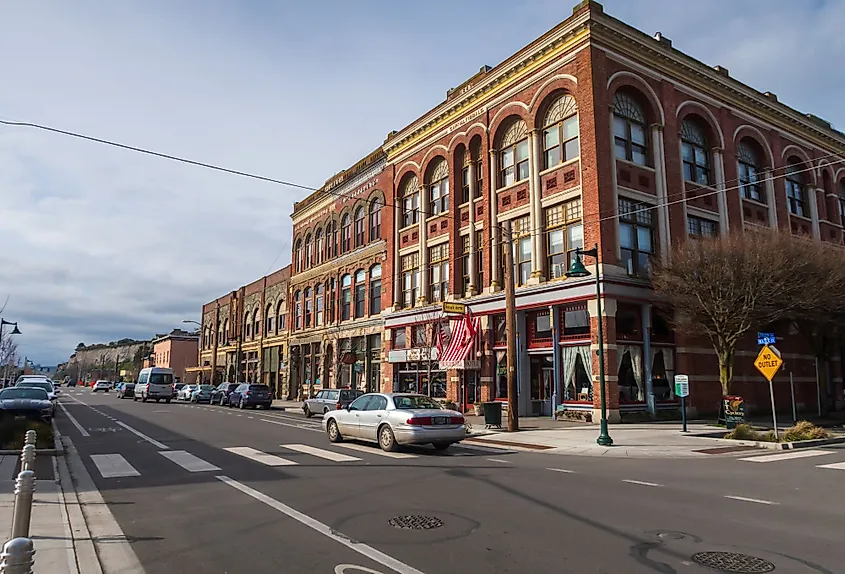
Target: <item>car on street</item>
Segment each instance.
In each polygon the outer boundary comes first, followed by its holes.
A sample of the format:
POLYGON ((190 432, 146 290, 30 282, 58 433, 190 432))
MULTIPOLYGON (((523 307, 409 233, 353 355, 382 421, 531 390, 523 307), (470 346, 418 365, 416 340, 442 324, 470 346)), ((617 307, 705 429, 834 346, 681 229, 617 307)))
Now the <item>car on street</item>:
POLYGON ((177 390, 176 399, 186 401, 190 400, 192 392, 198 388, 198 385, 190 385, 182 384, 182 387, 177 390))
POLYGON ((97 380, 92 387, 92 392, 102 391, 109 392, 112 387, 111 382, 106 380, 97 380))
POLYGON ((241 383, 228 396, 228 407, 236 406, 242 409, 249 407, 255 408, 261 406, 268 410, 271 408, 272 398, 269 386, 264 384, 241 383))
POLYGON ((210 404, 217 404, 221 406, 228 405, 228 396, 238 387, 239 383, 228 382, 224 382, 211 392, 210 404))
POLYGON ((463 415, 457 411, 444 409, 439 403, 425 395, 406 393, 371 393, 363 395, 341 410, 330 411, 324 416, 322 424, 331 442, 341 442, 345 437, 377 442, 384 451, 396 451, 400 445, 412 445, 431 444, 436 450, 444 450, 468 437, 463 415))
POLYGON ((121 399, 128 398, 133 398, 135 395, 135 383, 128 382, 122 383, 120 387, 117 392, 117 398, 121 399))
POLYGON ((47 391, 41 387, 17 386, 0 390, 0 414, 13 418, 18 418, 50 422, 55 414, 55 402, 49 398, 47 391))
POLYGON ((315 396, 306 400, 303 405, 303 412, 305 416, 309 418, 315 414, 319 414, 323 415, 331 410, 340 410, 344 408, 357 398, 364 394, 362 391, 353 389, 322 389, 315 396))
POLYGON ((50 400, 53 401, 57 400, 58 394, 53 386, 51 381, 43 378, 40 379, 36 378, 26 378, 16 383, 15 387, 40 388, 46 391, 50 400))
POLYGON ((169 404, 174 397, 175 393, 172 369, 160 367, 149 367, 141 370, 138 377, 138 381, 135 388, 135 395, 132 400, 136 402, 139 398, 144 402, 151 400, 158 402, 164 400, 169 404))
POLYGON ((210 402, 213 389, 214 391, 214 386, 209 384, 203 384, 199 385, 193 385, 194 389, 193 389, 189 398, 189 401, 193 403, 210 402))

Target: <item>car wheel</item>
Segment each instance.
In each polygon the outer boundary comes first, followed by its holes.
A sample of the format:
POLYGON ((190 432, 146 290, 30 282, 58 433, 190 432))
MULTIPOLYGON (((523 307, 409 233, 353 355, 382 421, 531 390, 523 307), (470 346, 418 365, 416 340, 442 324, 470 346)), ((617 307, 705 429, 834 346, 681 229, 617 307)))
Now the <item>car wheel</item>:
POLYGON ((311 418, 313 415, 313 413, 312 413, 307 405, 306 404, 303 408, 304 416, 307 418, 311 418))
POLYGON ((324 407, 323 413, 324 417, 328 412, 328 408, 324 407))
POLYGON ((136 396, 133 397, 133 402, 136 402, 138 399, 138 397, 136 396))
POLYGON ((142 396, 142 402, 144 403, 148 402, 146 401, 148 400, 146 396, 142 396))
POLYGON ((171 403, 171 399, 167 398, 169 399, 165 399, 165 401, 168 405, 169 404, 171 403))
POLYGON ((222 394, 219 401, 219 405, 222 406, 224 406, 224 398, 225 398, 222 394))
POLYGON ((338 426, 335 420, 333 419, 328 422, 327 428, 327 432, 330 442, 335 443, 342 442, 343 438, 340 433, 338 426))
POLYGON ((379 429, 379 444, 382 449, 387 452, 393 452, 398 449, 398 445, 396 442, 394 434, 389 425, 385 424, 379 429))
POLYGON ((238 407, 241 409, 245 409, 245 404, 243 398, 240 398, 239 401, 238 407))
POLYGON ((434 449, 440 451, 444 451, 450 447, 452 443, 433 443, 433 445, 434 449))

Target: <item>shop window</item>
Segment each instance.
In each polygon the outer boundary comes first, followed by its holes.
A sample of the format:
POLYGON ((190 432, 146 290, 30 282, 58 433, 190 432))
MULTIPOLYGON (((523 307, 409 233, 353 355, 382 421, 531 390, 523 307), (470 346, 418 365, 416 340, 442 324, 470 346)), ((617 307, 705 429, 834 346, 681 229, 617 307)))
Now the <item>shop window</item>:
POLYGON ((617 338, 621 339, 642 341, 642 320, 641 309, 639 306, 623 304, 619 304, 617 308, 616 321, 616 326, 617 338))
POLYGON ((618 364, 618 378, 619 400, 620 404, 644 402, 642 347, 630 345, 619 345, 617 349, 618 364))
POLYGON ((494 336, 494 346, 498 347, 501 346, 505 346, 507 342, 507 338, 506 319, 504 314, 493 316, 494 336))
POLYGON ((589 346, 566 346, 561 349, 562 357, 563 383, 564 394, 563 401, 569 401, 587 403, 592 403, 593 398, 592 381, 592 360, 589 346))
POLYGON ((587 308, 586 303, 571 305, 564 308, 561 314, 561 319, 563 323, 562 334, 562 339, 576 339, 589 338, 590 334, 590 320, 587 308))
POLYGON ((670 322, 662 311, 654 309, 652 311, 651 323, 651 340, 658 342, 674 342, 674 332, 670 322))
POLYGON ((529 347, 546 347, 552 345, 553 334, 551 320, 551 316, 549 311, 540 311, 536 312, 531 312, 527 314, 528 325, 529 329, 529 347))
POLYGON ((392 349, 402 349, 406 348, 406 330, 403 326, 402 328, 397 328, 392 331, 392 349))
POLYGON ((427 346, 427 329, 426 325, 416 325, 412 327, 412 347, 423 347, 427 346))

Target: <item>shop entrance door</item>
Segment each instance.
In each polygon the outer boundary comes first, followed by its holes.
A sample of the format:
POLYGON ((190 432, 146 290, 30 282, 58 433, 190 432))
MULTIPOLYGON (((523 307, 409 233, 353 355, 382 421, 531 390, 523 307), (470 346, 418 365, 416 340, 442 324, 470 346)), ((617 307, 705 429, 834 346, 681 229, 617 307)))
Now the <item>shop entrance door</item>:
POLYGON ((478 383, 478 372, 467 370, 465 371, 460 371, 461 375, 461 399, 460 403, 462 408, 462 412, 469 412, 473 410, 474 404, 479 403, 481 399, 480 394, 480 387, 478 383))

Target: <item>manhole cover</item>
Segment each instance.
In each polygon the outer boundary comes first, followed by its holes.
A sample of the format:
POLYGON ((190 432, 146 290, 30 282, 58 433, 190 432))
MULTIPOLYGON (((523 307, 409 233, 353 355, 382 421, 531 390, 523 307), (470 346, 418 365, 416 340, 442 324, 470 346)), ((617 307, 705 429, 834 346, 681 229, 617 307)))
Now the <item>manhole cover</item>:
POLYGON ((391 518, 388 522, 391 526, 401 529, 428 530, 439 528, 444 525, 443 521, 435 517, 420 515, 402 515, 391 518))
POLYGON ((745 574, 751 574, 768 573, 775 570, 775 565, 761 558, 749 555, 738 553, 715 551, 695 553, 692 557, 694 561, 704 566, 723 572, 745 574))

